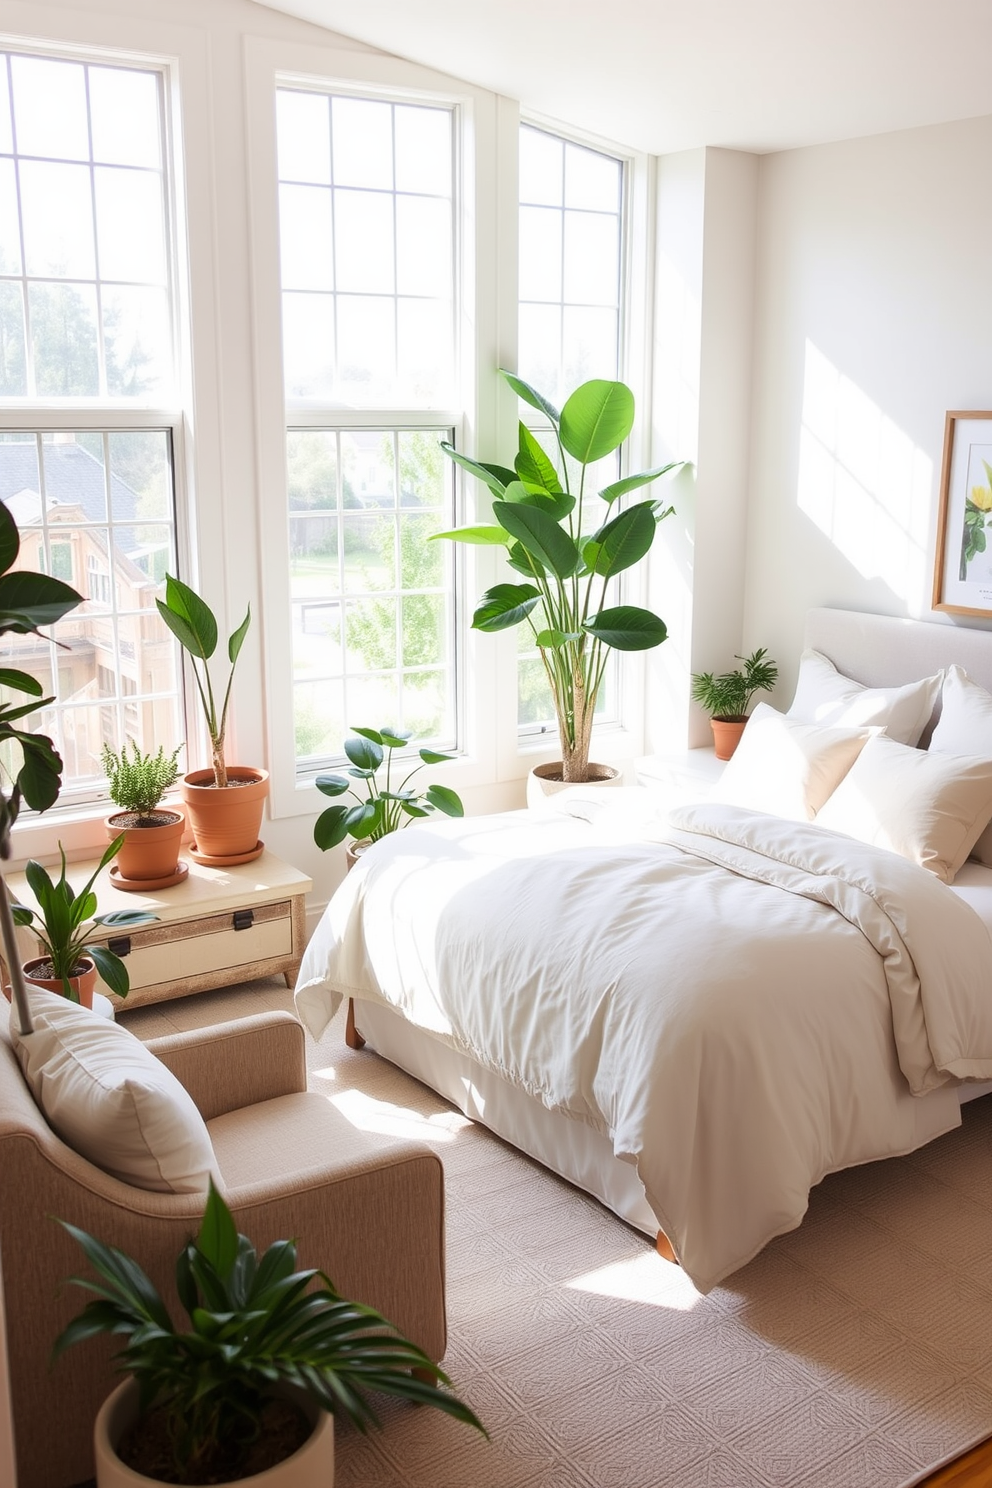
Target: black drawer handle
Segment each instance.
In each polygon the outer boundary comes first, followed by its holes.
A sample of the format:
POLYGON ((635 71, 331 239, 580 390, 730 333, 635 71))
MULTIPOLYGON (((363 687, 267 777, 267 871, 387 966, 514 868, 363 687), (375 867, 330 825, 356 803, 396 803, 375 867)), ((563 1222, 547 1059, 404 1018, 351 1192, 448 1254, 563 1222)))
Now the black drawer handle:
POLYGON ((238 910, 233 913, 233 926, 236 931, 246 930, 253 926, 254 918, 253 912, 250 908, 238 910))
POLYGON ((107 948, 113 953, 120 957, 127 956, 131 951, 131 938, 128 936, 122 936, 108 939, 107 944, 107 948))

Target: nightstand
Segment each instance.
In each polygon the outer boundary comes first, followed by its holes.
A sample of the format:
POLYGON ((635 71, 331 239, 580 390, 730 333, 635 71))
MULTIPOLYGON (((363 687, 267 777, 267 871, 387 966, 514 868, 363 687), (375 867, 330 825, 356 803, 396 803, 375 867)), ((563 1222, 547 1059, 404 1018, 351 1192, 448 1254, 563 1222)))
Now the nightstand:
POLYGON ((710 789, 721 777, 726 762, 716 759, 713 746, 668 754, 656 754, 638 759, 635 763, 635 772, 638 783, 658 793, 669 807, 706 799, 710 789))
MULTIPOLYGON (((189 877, 173 888, 143 893, 121 892, 109 882, 109 868, 102 871, 94 886, 100 915, 117 910, 147 909, 157 917, 155 922, 131 930, 107 927, 93 939, 107 943, 126 961, 131 987, 125 1005, 129 1008, 245 981, 283 974, 289 987, 294 986, 305 942, 305 896, 312 886, 311 879, 267 850, 254 862, 222 869, 189 862, 189 877)), ((34 901, 23 873, 8 878, 10 898, 34 906, 34 901)), ((69 863, 66 876, 76 887, 86 882, 99 860, 69 863)), ((17 934, 26 959, 42 952, 29 927, 20 927, 17 934)))

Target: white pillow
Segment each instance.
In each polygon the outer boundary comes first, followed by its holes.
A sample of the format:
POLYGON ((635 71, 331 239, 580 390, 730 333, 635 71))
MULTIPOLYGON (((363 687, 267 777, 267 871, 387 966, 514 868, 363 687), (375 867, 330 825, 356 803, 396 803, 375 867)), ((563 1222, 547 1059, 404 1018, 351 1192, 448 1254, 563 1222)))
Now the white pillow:
MULTIPOLYGON (((934 730, 928 749, 937 753, 992 757, 992 695, 969 677, 961 667, 953 665, 946 670, 943 683, 941 716, 934 730)), ((973 849, 972 856, 992 867, 992 825, 983 831, 973 849)))
POLYGON ((874 731, 870 728, 824 728, 788 718, 762 702, 753 711, 734 754, 710 794, 711 800, 795 820, 811 820, 845 775, 874 731))
POLYGON ((942 680, 942 673, 899 687, 869 688, 840 673, 829 659, 814 650, 806 650, 801 654, 799 676, 795 695, 786 717, 824 726, 846 726, 875 725, 883 727, 890 738, 907 745, 916 745, 931 716, 942 680))
POLYGON ((208 1131, 195 1103, 174 1075, 129 1030, 53 992, 28 991, 35 1032, 21 1036, 13 1006, 10 1023, 11 1039, 32 1094, 50 1126, 66 1144, 95 1165, 134 1187, 160 1192, 202 1192, 218 1171, 208 1131))
POLYGON ((978 836, 992 814, 992 759, 935 753, 904 746, 882 735, 870 739, 852 768, 816 817, 817 824, 897 853, 930 870, 944 882, 950 882, 967 857, 978 836))

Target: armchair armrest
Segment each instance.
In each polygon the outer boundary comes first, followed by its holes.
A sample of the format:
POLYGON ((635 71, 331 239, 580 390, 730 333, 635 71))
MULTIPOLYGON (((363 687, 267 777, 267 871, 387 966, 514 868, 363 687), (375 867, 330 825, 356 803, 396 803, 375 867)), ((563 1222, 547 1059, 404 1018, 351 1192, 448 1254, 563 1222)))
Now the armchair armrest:
POLYGON ((245 1018, 149 1040, 147 1046, 178 1078, 192 1097, 205 1121, 227 1112, 306 1089, 305 1036, 302 1025, 288 1012, 269 1011, 245 1018))

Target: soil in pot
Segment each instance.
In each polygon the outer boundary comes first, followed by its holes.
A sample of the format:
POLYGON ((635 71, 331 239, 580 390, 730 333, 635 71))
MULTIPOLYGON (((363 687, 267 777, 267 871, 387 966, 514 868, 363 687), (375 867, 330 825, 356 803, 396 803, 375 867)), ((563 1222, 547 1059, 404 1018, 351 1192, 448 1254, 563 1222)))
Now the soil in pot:
MULTIPOLYGON (((312 1424, 296 1402, 274 1398, 265 1402, 260 1413, 258 1436, 246 1443, 230 1437, 218 1444, 218 1450, 210 1459, 199 1462, 195 1481, 198 1485, 240 1482, 278 1465, 299 1450, 312 1434, 312 1424)), ((117 1454, 125 1465, 133 1471, 156 1481, 180 1485, 184 1480, 176 1474, 165 1409, 152 1409, 126 1430, 117 1443, 117 1454)))
POLYGON ((526 788, 526 803, 532 809, 540 809, 546 802, 548 798, 574 784, 611 786, 622 784, 622 771, 612 766, 591 762, 587 766, 588 779, 583 782, 565 782, 563 778, 563 763, 559 760, 535 767, 529 772, 526 788))

